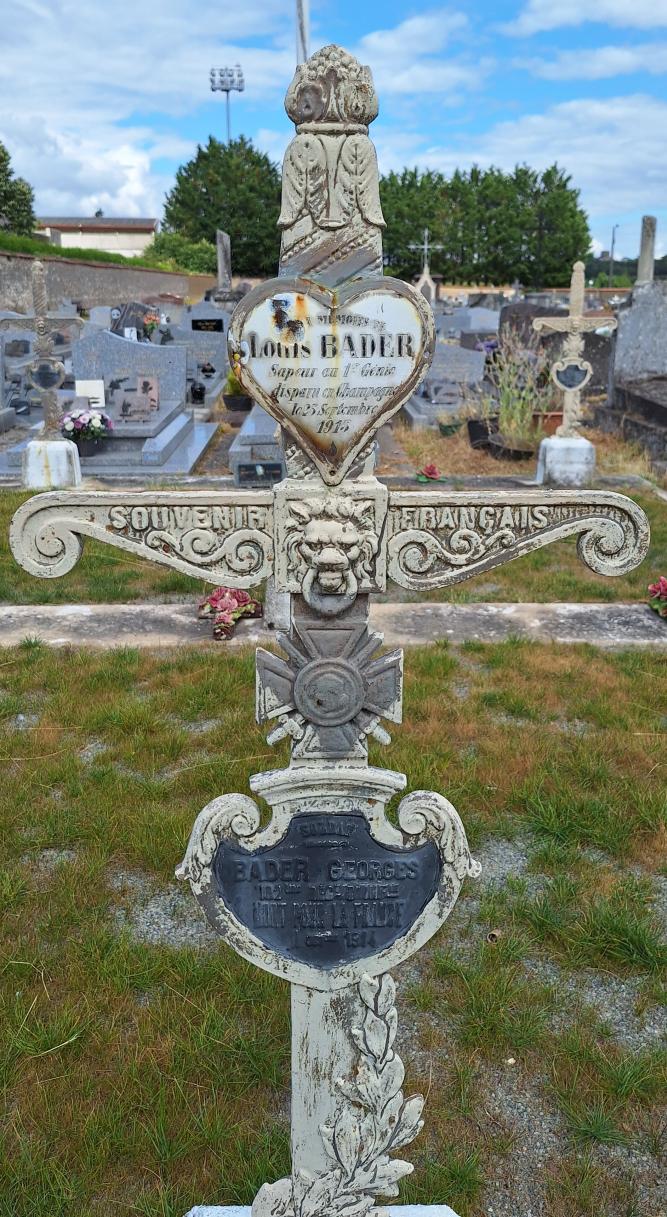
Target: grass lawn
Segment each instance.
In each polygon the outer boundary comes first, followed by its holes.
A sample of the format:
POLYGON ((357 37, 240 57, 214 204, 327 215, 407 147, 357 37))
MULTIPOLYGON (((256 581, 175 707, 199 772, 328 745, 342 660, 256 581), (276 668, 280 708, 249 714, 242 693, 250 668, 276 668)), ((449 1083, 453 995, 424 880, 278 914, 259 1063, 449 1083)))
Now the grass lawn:
MULTIPOLYGON (((454 587, 414 595, 390 585, 388 598, 446 601, 609 601, 645 601, 647 584, 667 571, 667 503, 655 496, 632 494, 650 518, 652 537, 650 555, 639 569, 619 578, 602 577, 588 570, 577 557, 575 538, 553 544, 497 569, 454 587)), ((12 515, 28 496, 24 491, 0 491, 0 604, 120 603, 147 599, 192 596, 193 600, 206 590, 203 582, 90 540, 85 540, 84 556, 72 572, 63 578, 39 580, 23 571, 14 561, 8 546, 8 529, 12 515)))
MULTIPOLYGON (((0 1161, 1 1217, 181 1217, 193 1203, 250 1203, 259 1185, 288 1170, 289 1019, 287 985, 249 966, 202 927, 195 902, 172 881, 196 814, 214 794, 245 789, 249 773, 287 763, 285 749, 270 750, 252 718, 253 655, 190 650, 173 653, 55 651, 30 643, 0 656, 0 741, 2 774, 0 903, 2 907, 0 1055, 4 1108, 0 1161)), ((397 973, 408 1092, 428 1089, 426 1129, 409 1153, 418 1168, 403 1188, 403 1201, 450 1203, 462 1217, 532 1212, 551 1217, 654 1217, 663 1208, 667 1055, 657 1028, 666 990, 667 825, 664 763, 667 726, 666 657, 510 642, 410 650, 406 657, 405 721, 389 750, 373 747, 371 762, 406 771, 411 788, 441 789, 455 802, 486 871, 427 949, 397 973)))

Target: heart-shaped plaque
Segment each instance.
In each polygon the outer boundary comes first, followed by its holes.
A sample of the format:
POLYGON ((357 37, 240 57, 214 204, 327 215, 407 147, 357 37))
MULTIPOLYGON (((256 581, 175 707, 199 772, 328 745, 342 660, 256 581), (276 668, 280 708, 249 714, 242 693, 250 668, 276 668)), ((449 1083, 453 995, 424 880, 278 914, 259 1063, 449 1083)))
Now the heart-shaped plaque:
POLYGON ((559 360, 552 365, 552 377, 558 387, 564 391, 574 391, 581 390, 588 382, 592 374, 592 366, 587 361, 559 360))
POLYGON ((435 336, 432 311, 422 295, 407 284, 393 279, 357 280, 333 290, 306 280, 285 278, 265 282, 242 299, 231 319, 228 336, 231 364, 247 393, 257 400, 310 456, 326 484, 337 485, 378 428, 401 407, 423 378, 434 354, 435 336))

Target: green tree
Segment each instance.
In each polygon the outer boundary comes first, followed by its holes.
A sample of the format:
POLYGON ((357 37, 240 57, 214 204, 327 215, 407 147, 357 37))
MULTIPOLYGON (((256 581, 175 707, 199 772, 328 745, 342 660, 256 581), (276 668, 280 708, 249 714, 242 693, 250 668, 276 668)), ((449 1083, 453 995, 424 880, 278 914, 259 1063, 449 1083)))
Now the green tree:
POLYGON ((4 145, 0 142, 0 228, 21 235, 31 235, 35 227, 35 219, 33 207, 34 201, 34 192, 26 180, 15 176, 11 168, 10 156, 4 145))
POLYGON ((193 242, 214 242, 217 228, 230 234, 234 269, 237 273, 249 275, 275 275, 279 255, 280 239, 277 224, 280 207, 280 174, 268 156, 255 149, 251 142, 242 137, 225 144, 211 136, 206 147, 198 146, 195 157, 177 171, 175 185, 166 197, 164 227, 168 233, 179 234, 193 242))
MULTIPOLYGON (((614 271, 613 278, 613 286, 617 288, 625 288, 633 286, 634 278, 627 274, 614 271)), ((596 276, 594 280, 594 286, 597 288, 607 288, 609 285, 609 276, 607 271, 600 271, 596 276)))
POLYGON ((215 274, 217 270, 217 253, 215 244, 205 240, 193 241, 179 233, 159 232, 142 254, 142 259, 165 269, 184 270, 196 273, 215 274))
POLYGON ((434 249, 431 258, 431 270, 456 283, 500 283, 518 280, 534 286, 555 286, 568 283, 573 262, 588 255, 590 240, 587 218, 579 204, 578 192, 571 186, 569 177, 555 165, 540 173, 523 164, 507 174, 495 167, 484 169, 474 165, 469 171, 456 170, 449 180, 435 172, 421 173, 415 169, 386 175, 379 185, 386 223, 385 254, 391 273, 410 279, 421 269, 421 254, 408 248, 420 242, 424 227, 429 227, 434 249))
POLYGON ((529 264, 525 281, 537 287, 560 286, 569 282, 572 264, 578 260, 585 260, 590 250, 590 235, 587 218, 579 204, 579 191, 571 187, 571 178, 555 164, 535 178, 532 202, 532 239, 529 249, 529 264))
MULTIPOLYGON (((424 228, 429 228, 431 241, 437 242, 442 228, 442 200, 445 180, 441 174, 433 172, 420 173, 417 169, 405 169, 399 174, 393 172, 380 179, 380 194, 382 207, 387 227, 384 234, 383 242, 386 265, 391 274, 408 280, 421 272, 423 256, 419 249, 411 249, 410 245, 422 245, 424 228)), ((434 250, 431 256, 431 270, 439 274, 442 257, 440 251, 434 250)))

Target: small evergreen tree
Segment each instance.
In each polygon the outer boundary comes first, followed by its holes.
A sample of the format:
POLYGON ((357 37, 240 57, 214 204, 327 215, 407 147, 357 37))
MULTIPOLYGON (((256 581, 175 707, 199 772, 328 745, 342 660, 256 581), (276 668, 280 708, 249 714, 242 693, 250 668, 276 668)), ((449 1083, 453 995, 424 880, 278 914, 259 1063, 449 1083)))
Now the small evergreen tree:
POLYGON ((0 228, 19 235, 30 236, 35 228, 35 219, 33 207, 34 201, 33 191, 28 182, 13 173, 9 154, 4 145, 0 142, 0 228))
POLYGON ((276 166, 243 137, 224 144, 211 136, 206 147, 199 146, 194 158, 177 171, 175 185, 166 197, 164 227, 167 232, 180 235, 193 242, 205 241, 214 244, 217 228, 230 234, 234 271, 243 275, 275 275, 279 256, 280 238, 277 223, 280 206, 280 176, 276 166))

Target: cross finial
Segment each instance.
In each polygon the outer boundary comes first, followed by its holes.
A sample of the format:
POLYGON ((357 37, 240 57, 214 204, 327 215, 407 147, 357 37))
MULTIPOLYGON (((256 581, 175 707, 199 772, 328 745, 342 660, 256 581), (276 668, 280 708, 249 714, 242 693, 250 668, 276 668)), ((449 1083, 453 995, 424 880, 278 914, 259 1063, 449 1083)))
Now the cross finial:
POLYGON ((430 230, 426 226, 423 231, 423 239, 421 243, 413 243, 408 246, 410 250, 422 252, 423 258, 422 276, 428 276, 430 272, 429 253, 433 250, 438 251, 443 249, 442 244, 435 244, 430 241, 430 230))
POLYGON ((604 324, 599 317, 588 317, 584 315, 585 297, 585 267, 583 261, 576 261, 573 267, 570 287, 568 315, 534 318, 533 327, 538 333, 544 331, 563 334, 565 338, 556 360, 551 367, 551 377, 564 396, 563 421, 556 434, 563 436, 577 434, 577 426, 580 420, 581 393, 593 373, 591 364, 583 359, 584 349, 584 333, 596 331, 602 324, 613 330, 617 323, 615 318, 604 319, 604 324))

